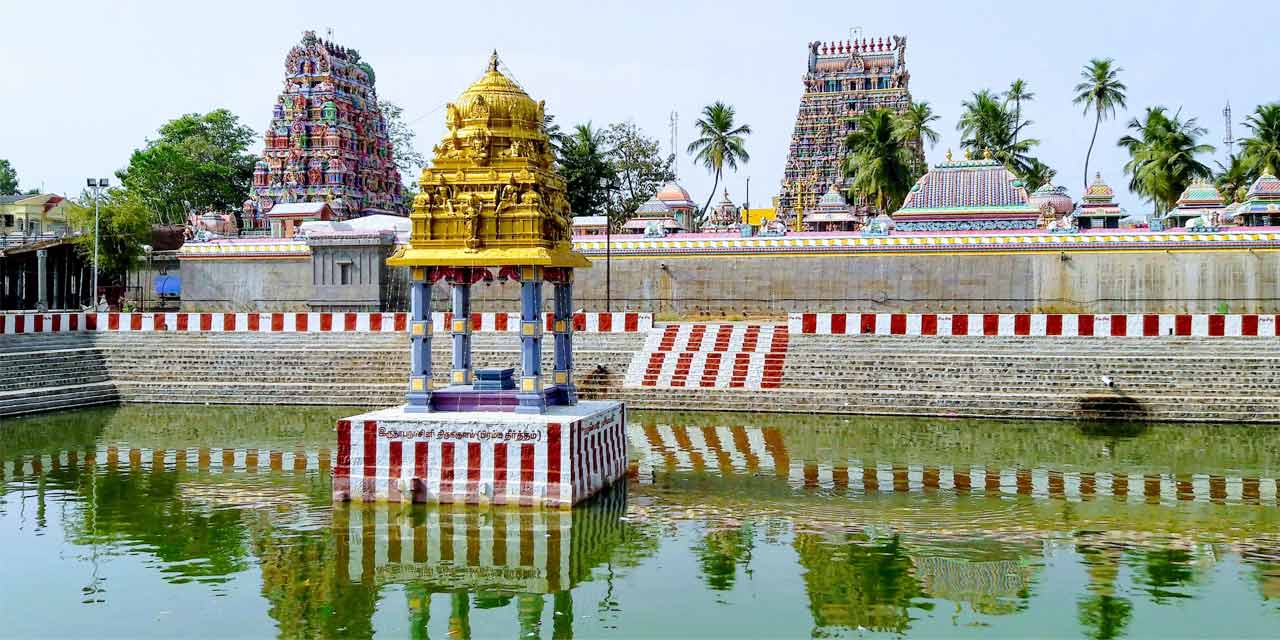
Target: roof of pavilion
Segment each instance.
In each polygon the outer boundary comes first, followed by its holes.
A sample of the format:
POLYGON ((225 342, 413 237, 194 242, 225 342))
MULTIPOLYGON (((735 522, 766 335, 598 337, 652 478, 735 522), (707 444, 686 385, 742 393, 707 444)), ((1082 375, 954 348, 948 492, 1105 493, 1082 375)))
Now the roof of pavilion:
POLYGON ((910 218, 940 215, 947 217, 962 217, 967 214, 1002 217, 1034 217, 1039 215, 1038 209, 1030 204, 1028 194, 1023 183, 995 159, 985 158, 978 160, 945 161, 936 165, 912 187, 902 206, 895 214, 895 218, 910 218))

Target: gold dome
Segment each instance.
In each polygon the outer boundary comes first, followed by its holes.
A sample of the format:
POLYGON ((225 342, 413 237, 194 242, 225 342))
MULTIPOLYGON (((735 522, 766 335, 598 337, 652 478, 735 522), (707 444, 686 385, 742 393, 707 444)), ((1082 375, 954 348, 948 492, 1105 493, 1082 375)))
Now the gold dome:
POLYGON ((462 92, 454 102, 447 106, 447 126, 462 135, 473 128, 510 129, 511 136, 530 139, 546 139, 541 130, 544 108, 543 102, 536 102, 518 85, 498 70, 498 58, 496 50, 490 57, 489 66, 483 77, 462 92))
POLYGON ((543 103, 534 101, 516 84, 498 70, 498 59, 495 51, 484 76, 465 90, 454 103, 446 105, 446 136, 434 147, 431 165, 422 171, 411 215, 410 246, 400 248, 388 261, 390 265, 415 267, 456 266, 478 267, 513 266, 589 267, 589 261, 571 248, 572 225, 563 180, 555 171, 549 142, 542 128, 543 103))

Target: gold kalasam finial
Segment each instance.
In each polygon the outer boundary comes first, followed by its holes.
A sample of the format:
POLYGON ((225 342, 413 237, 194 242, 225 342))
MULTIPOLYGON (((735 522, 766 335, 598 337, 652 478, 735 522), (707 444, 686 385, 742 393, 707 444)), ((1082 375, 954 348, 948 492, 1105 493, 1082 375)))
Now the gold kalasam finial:
POLYGON ((498 71, 499 60, 497 52, 495 48, 492 52, 489 60, 488 71, 494 72, 498 71))
POLYGON ((949 162, 953 161, 953 154, 951 149, 949 148, 946 153, 946 160, 949 162))
POLYGON ((992 153, 989 147, 984 149, 983 156, 984 159, 989 160, 993 158, 992 153))
POLYGON ((972 160, 972 150, 970 149, 966 149, 964 153, 964 159, 967 160, 972 160))

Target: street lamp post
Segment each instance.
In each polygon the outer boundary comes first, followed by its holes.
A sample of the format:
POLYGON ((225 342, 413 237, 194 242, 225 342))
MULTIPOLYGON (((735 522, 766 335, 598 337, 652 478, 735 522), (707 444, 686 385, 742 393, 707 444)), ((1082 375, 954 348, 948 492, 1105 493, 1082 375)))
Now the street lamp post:
POLYGON ((98 304, 98 280, 99 264, 100 196, 101 190, 109 187, 109 181, 105 178, 87 178, 87 187, 93 191, 95 208, 94 240, 91 303, 92 307, 96 312, 98 304))

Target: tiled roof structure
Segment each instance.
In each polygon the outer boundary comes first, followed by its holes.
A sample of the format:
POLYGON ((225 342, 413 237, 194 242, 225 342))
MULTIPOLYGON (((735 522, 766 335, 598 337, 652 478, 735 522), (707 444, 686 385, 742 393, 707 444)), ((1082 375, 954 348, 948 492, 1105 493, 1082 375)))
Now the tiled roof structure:
POLYGON ((1270 173, 1263 173, 1251 186, 1246 196, 1246 200, 1237 211, 1238 214, 1255 214, 1280 215, 1280 179, 1270 173))
POLYGON ((902 206, 894 215, 899 231, 961 230, 1011 230, 1036 228, 1040 211, 1029 203, 1029 197, 1023 184, 998 161, 989 159, 941 162, 927 173, 912 187, 902 206))
POLYGON ((1191 218, 1197 218, 1207 213, 1211 213, 1224 207, 1224 199, 1215 186, 1207 181, 1197 180, 1189 185, 1180 196, 1175 207, 1166 215, 1165 219, 1181 222, 1184 222, 1191 218))
POLYGON ((692 200, 690 194, 681 186, 674 182, 670 182, 657 192, 655 198, 672 207, 695 207, 696 205, 692 200))

